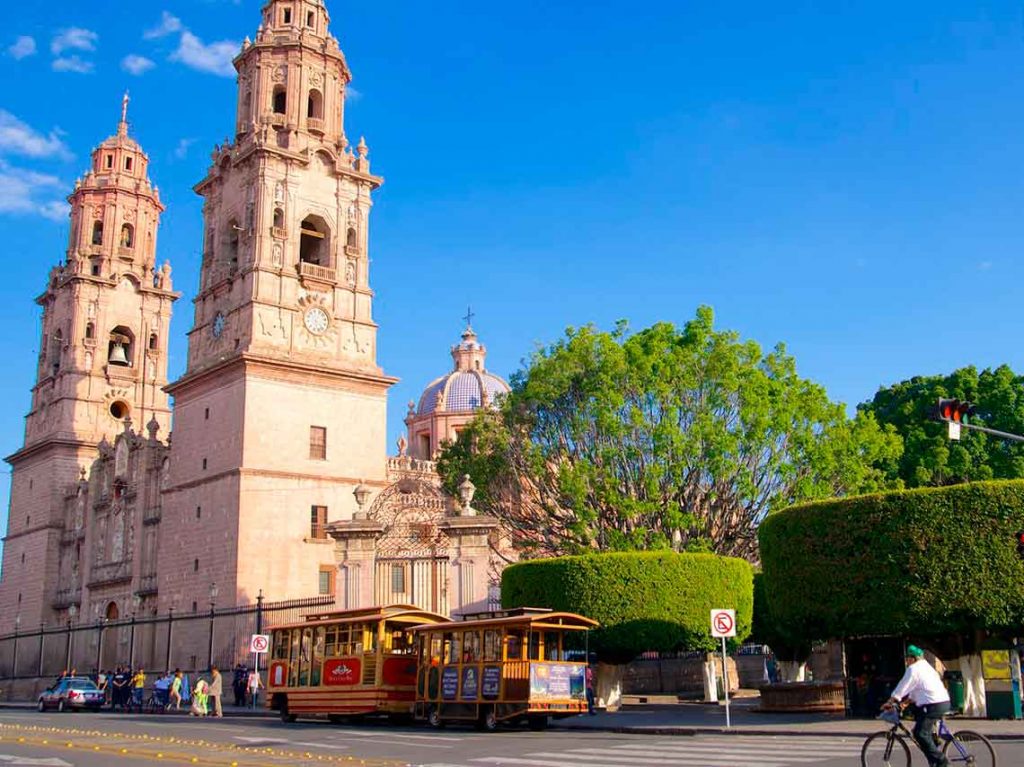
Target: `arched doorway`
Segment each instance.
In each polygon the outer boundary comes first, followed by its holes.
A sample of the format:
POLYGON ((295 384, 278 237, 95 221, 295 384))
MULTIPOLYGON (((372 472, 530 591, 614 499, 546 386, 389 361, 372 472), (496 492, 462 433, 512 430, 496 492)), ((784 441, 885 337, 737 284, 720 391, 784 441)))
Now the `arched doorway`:
POLYGON ((374 596, 377 605, 408 604, 443 614, 448 614, 450 540, 442 525, 446 517, 446 499, 441 490, 427 482, 409 478, 395 483, 377 497, 368 515, 385 529, 377 543, 374 570, 374 596))
MULTIPOLYGON (((126 630, 125 628, 112 628, 108 626, 102 630, 101 640, 102 644, 100 655, 102 669, 108 670, 127 659, 121 657, 120 652, 121 646, 125 640, 122 636, 126 630)), ((104 614, 107 624, 117 621, 120 616, 119 608, 116 602, 112 601, 105 606, 104 614)))

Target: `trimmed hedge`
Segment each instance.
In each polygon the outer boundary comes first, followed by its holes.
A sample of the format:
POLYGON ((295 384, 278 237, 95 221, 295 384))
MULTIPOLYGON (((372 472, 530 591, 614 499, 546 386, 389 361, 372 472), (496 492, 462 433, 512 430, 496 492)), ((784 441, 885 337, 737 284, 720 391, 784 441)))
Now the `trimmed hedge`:
POLYGON ((1018 630, 1024 621, 1024 565, 1016 551, 1014 533, 1024 527, 1024 481, 1000 481, 896 492, 804 504, 769 515, 760 527, 759 536, 766 598, 773 629, 786 636, 812 640, 874 634, 934 636, 985 630, 996 633, 1018 630))
POLYGON ((528 606, 575 612, 599 621, 602 626, 591 635, 591 647, 603 661, 627 662, 644 651, 693 650, 714 650, 718 641, 710 637, 710 611, 715 608, 736 608, 739 642, 750 635, 753 605, 753 570, 747 561, 708 554, 681 554, 669 551, 593 554, 523 562, 506 567, 502 576, 502 603, 505 608, 528 606))

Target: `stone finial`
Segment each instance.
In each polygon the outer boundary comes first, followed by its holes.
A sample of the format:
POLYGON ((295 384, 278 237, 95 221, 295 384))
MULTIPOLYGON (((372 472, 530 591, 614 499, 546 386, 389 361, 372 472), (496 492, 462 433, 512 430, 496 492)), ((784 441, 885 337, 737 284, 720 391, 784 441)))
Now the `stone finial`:
POLYGON ((147 430, 150 441, 155 441, 160 428, 160 425, 154 415, 147 424, 147 430))
POLYGON ((367 159, 369 151, 368 146, 366 142, 365 137, 361 137, 357 149, 358 154, 361 159, 367 159))
POLYGON ((414 415, 415 413, 416 404, 414 400, 410 400, 407 404, 407 415, 410 416, 414 415))
POLYGON ((81 482, 85 482, 86 480, 87 472, 85 467, 83 466, 84 467, 80 467, 80 472, 79 481, 81 482))
POLYGON ((474 516, 476 512, 471 505, 476 490, 476 486, 472 482, 469 474, 465 474, 462 482, 458 487, 461 504, 461 516, 474 516))
POLYGON ((131 434, 132 420, 130 416, 125 416, 124 421, 124 434, 131 434))
POLYGON ((353 517, 354 520, 367 520, 367 513, 364 508, 372 490, 361 480, 353 492, 357 505, 357 510, 353 517))
POLYGON ((397 442, 398 453, 399 457, 405 457, 408 445, 408 443, 404 435, 400 435, 397 442))

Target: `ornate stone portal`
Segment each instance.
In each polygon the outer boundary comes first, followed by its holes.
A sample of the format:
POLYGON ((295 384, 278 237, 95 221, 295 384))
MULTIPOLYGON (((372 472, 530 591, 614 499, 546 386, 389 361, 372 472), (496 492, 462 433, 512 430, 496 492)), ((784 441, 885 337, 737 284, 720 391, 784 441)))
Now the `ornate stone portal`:
POLYGON ((331 525, 327 532, 335 540, 340 584, 337 593, 340 607, 347 609, 372 604, 408 604, 444 614, 461 614, 488 610, 489 582, 493 556, 490 538, 500 524, 492 517, 476 516, 470 504, 472 493, 463 493, 463 503, 459 504, 442 490, 437 474, 426 471, 425 462, 401 456, 389 462, 394 482, 378 495, 364 520, 359 518, 331 525))

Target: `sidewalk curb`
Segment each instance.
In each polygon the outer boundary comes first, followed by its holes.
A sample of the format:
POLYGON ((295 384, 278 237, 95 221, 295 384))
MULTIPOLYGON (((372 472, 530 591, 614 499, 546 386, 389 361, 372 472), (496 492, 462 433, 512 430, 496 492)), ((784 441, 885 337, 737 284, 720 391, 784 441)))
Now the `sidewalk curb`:
MULTIPOLYGON (((168 716, 179 717, 189 717, 189 708, 183 707, 179 710, 166 710, 157 712, 117 711, 105 707, 95 712, 113 715, 129 715, 151 717, 156 718, 168 716)), ((222 718, 263 718, 274 719, 278 718, 278 713, 261 708, 260 710, 225 710, 222 718)), ((0 710, 8 709, 34 711, 36 710, 36 704, 29 702, 19 702, 5 701, 0 703, 0 710)), ((216 717, 209 715, 203 719, 216 719, 216 717)), ((93 713, 91 712, 73 712, 77 713, 93 713)))
MULTIPOLYGON (((737 737, 749 736, 754 737, 826 737, 865 738, 872 733, 856 731, 812 731, 788 729, 771 730, 759 729, 727 729, 723 727, 706 727, 666 726, 658 727, 602 725, 573 727, 564 724, 552 723, 549 728, 567 732, 586 732, 591 731, 627 734, 688 737, 699 735, 727 735, 737 737)), ((1024 731, 1020 734, 984 734, 991 741, 1024 741, 1024 731)))

